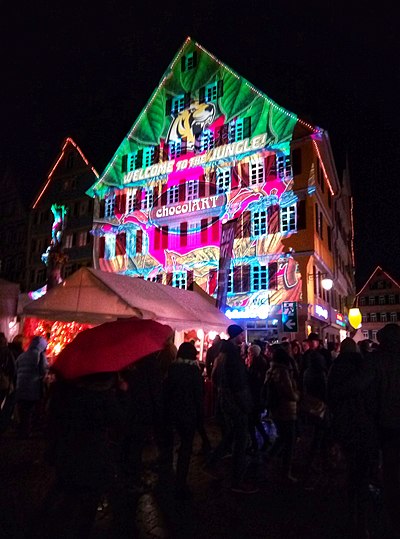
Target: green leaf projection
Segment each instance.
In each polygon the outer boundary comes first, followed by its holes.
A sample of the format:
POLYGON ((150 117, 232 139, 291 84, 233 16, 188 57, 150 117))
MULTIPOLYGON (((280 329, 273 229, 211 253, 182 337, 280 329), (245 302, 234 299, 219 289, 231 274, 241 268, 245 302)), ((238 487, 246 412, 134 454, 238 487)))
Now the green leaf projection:
POLYGON ((276 149, 281 143, 290 142, 297 119, 296 115, 285 110, 255 88, 246 80, 206 51, 202 46, 188 38, 173 60, 161 79, 159 87, 155 90, 130 131, 124 139, 100 178, 87 192, 90 196, 99 195, 102 199, 110 187, 123 188, 127 186, 126 175, 123 165, 124 156, 132 154, 147 147, 163 146, 174 117, 168 112, 168 101, 183 95, 189 101, 184 103, 186 108, 200 101, 206 87, 213 84, 224 85, 222 89, 213 101, 216 113, 213 125, 207 127, 216 133, 220 127, 238 119, 250 119, 251 133, 247 137, 265 135, 266 148, 276 149), (183 68, 186 59, 192 55, 196 58, 193 68, 183 68))

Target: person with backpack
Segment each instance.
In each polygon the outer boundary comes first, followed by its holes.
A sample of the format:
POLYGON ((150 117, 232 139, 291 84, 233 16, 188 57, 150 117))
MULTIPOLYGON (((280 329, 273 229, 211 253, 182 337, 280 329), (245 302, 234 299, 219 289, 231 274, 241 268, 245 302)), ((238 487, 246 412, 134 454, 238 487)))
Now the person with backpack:
POLYGON ((278 437, 269 454, 269 457, 282 456, 281 477, 290 483, 298 482, 292 473, 292 467, 296 435, 297 406, 300 396, 291 367, 291 358, 283 348, 279 345, 274 345, 272 351, 272 359, 270 367, 266 374, 264 393, 267 409, 271 418, 274 422, 277 430, 278 437))

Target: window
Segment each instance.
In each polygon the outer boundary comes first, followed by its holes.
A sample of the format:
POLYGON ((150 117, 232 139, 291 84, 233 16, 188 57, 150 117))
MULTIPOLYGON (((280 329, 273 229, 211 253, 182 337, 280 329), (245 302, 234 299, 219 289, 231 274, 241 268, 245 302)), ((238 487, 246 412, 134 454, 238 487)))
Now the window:
POLYGON ((296 229, 296 205, 292 205, 287 207, 280 207, 281 232, 285 233, 297 230, 296 229))
POLYGON ((115 257, 116 239, 116 238, 115 234, 105 234, 105 254, 104 258, 106 259, 110 259, 114 257, 115 257))
POLYGON ((370 322, 375 323, 377 322, 377 314, 375 313, 370 313, 370 322))
POLYGON ((83 231, 78 233, 78 246, 81 247, 87 245, 88 241, 87 242, 88 236, 88 235, 87 231, 83 231))
POLYGON ((144 148, 143 153, 143 160, 142 165, 143 167, 147 167, 153 164, 154 162, 155 150, 154 146, 150 147, 144 148))
POLYGON ((153 205, 153 189, 150 188, 145 190, 145 196, 142 200, 141 209, 143 210, 147 210, 147 211, 151 209, 153 205))
POLYGON ((239 118, 234 121, 229 122, 229 142, 235 142, 240 141, 250 136, 250 116, 245 118, 239 118))
POLYGON ((143 231, 140 229, 128 229, 126 236, 126 254, 130 257, 134 257, 139 254, 143 254, 143 231))
POLYGON ((209 151, 215 147, 215 141, 213 132, 210 130, 206 130, 202 132, 200 139, 200 150, 201 152, 205 151, 209 151))
POLYGON ((362 332, 364 339, 369 339, 369 331, 367 330, 362 330, 362 332))
POLYGON ((127 195, 127 212, 128 214, 136 210, 137 208, 137 200, 136 196, 137 190, 135 189, 129 189, 127 195))
POLYGON ((217 99, 218 95, 218 86, 217 82, 210 84, 205 87, 204 100, 205 102, 209 102, 214 101, 217 99))
POLYGON ((228 271, 228 277, 227 292, 229 293, 233 293, 233 268, 231 267, 228 271))
POLYGON ((362 306, 366 305, 366 298, 364 297, 360 297, 359 300, 359 305, 362 306))
POLYGON ((252 237, 258 237, 267 233, 267 213, 264 209, 260 211, 254 212, 253 211, 251 224, 252 230, 252 237))
POLYGON ((384 305, 385 303, 385 296, 379 296, 379 300, 378 298, 379 305, 384 305))
POLYGON ((370 296, 369 299, 369 305, 375 305, 375 298, 374 296, 370 296))
POLYGON ((368 321, 368 315, 366 314, 362 314, 362 321, 363 323, 367 323, 368 321))
POLYGON ((252 266, 252 291, 266 290, 268 287, 268 270, 267 266, 252 266))
POLYGON ((104 212, 105 217, 110 217, 114 216, 115 212, 115 193, 111 195, 107 196, 105 200, 105 214, 104 212))
POLYGON ((231 171, 230 167, 224 167, 222 168, 218 167, 216 173, 216 194, 221 194, 226 192, 230 190, 231 180, 231 171))
POLYGON ((250 186, 259 184, 264 182, 264 164, 263 160, 259 159, 256 159, 251 161, 249 167, 249 180, 250 186))
POLYGON ((186 187, 186 198, 188 201, 190 200, 194 200, 198 198, 199 198, 199 181, 197 180, 191 180, 187 182, 186 187))
POLYGON ((182 141, 170 141, 169 143, 170 157, 173 158, 177 158, 184 154, 183 148, 182 141))
POLYGON ((282 179, 292 175, 291 168, 291 162, 290 155, 277 155, 276 157, 277 175, 279 179, 282 179))
POLYGON ((394 304, 395 302, 395 296, 391 294, 391 295, 388 296, 388 303, 390 304, 394 304))
POLYGON ((171 186, 168 190, 168 204, 174 204, 178 202, 179 200, 179 185, 173 185, 175 186, 171 186))
POLYGON ((178 114, 178 113, 183 111, 185 107, 185 95, 180 95, 172 98, 171 108, 171 112, 174 114, 178 114))
POLYGON ((198 245, 198 234, 197 234, 200 230, 200 223, 196 222, 190 222, 188 223, 187 236, 187 245, 192 247, 198 245))
POLYGON ((176 287, 177 288, 186 289, 187 287, 187 275, 186 271, 175 271, 174 273, 173 271, 172 282, 172 286, 176 287))
POLYGON ((392 323, 396 323, 397 321, 397 313, 395 312, 391 312, 390 315, 390 322, 392 323))
POLYGON ((141 168, 142 164, 143 151, 139 151, 127 155, 126 160, 126 171, 129 172, 133 171, 137 169, 141 168))
POLYGON ((188 53, 187 55, 182 56, 181 63, 181 69, 183 72, 188 71, 194 68, 197 64, 197 53, 198 52, 194 51, 192 53, 188 53))
POLYGON ((377 341, 377 330, 372 330, 371 334, 372 338, 372 340, 377 341))
POLYGON ((71 248, 73 243, 73 234, 66 234, 65 238, 65 242, 64 247, 67 248, 71 248))
POLYGON ((381 312, 380 315, 380 322, 387 322, 387 314, 385 312, 381 312))

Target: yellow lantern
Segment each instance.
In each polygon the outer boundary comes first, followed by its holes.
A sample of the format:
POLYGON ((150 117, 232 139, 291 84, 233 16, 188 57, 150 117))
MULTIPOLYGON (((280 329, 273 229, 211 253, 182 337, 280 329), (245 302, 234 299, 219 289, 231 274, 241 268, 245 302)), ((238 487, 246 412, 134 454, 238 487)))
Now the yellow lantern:
POLYGON ((349 310, 348 317, 349 321, 351 325, 354 329, 358 329, 361 327, 362 319, 362 315, 359 308, 358 307, 354 307, 349 310))

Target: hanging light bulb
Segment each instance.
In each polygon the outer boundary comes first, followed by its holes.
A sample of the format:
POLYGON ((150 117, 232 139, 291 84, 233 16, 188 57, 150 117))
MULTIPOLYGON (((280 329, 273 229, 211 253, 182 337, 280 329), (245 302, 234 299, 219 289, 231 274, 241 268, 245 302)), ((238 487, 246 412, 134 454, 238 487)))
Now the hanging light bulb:
POLYGON ((348 318, 351 325, 354 329, 359 329, 361 326, 362 319, 362 315, 359 308, 358 307, 354 307, 349 309, 348 318))

